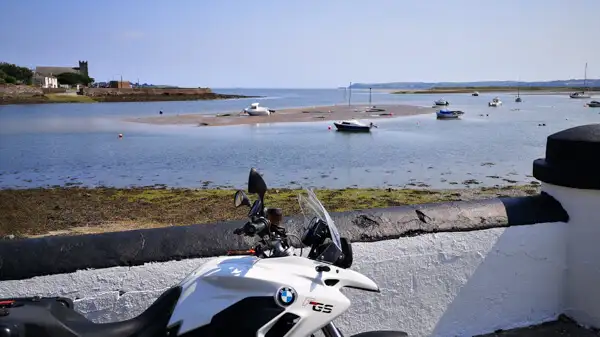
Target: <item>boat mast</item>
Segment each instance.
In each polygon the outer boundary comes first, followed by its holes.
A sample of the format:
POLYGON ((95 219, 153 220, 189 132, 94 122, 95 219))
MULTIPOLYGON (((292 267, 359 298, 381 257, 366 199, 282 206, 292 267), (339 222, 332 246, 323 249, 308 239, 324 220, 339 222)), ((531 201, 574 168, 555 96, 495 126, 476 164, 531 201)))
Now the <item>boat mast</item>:
POLYGON ((351 100, 352 88, 352 82, 350 82, 350 84, 348 88, 349 88, 348 106, 352 105, 351 104, 351 100))
POLYGON ((584 78, 584 83, 583 87, 584 91, 583 92, 585 93, 586 86, 587 80, 587 62, 585 63, 584 78))

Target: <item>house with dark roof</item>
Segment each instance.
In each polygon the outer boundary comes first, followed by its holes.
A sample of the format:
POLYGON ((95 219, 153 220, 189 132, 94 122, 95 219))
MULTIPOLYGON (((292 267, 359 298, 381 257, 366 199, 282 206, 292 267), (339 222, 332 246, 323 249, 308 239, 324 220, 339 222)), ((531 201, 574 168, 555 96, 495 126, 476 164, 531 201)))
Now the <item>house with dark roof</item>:
POLYGON ((79 61, 79 67, 67 67, 45 66, 37 66, 35 69, 35 73, 42 76, 47 76, 49 77, 56 76, 62 73, 75 73, 87 76, 89 76, 88 71, 88 61, 79 61))

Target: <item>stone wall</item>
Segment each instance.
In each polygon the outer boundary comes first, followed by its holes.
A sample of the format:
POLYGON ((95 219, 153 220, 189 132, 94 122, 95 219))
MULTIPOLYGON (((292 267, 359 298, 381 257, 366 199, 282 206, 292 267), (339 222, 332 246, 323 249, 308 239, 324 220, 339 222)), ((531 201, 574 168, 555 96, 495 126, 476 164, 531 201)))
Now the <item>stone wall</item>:
POLYGON ((45 94, 42 89, 43 88, 24 85, 0 84, 0 96, 36 96, 45 94))
POLYGON ((113 88, 84 88, 84 94, 92 97, 118 95, 138 95, 142 96, 173 95, 203 95, 212 93, 211 88, 184 88, 180 89, 144 88, 119 88, 121 89, 113 88))

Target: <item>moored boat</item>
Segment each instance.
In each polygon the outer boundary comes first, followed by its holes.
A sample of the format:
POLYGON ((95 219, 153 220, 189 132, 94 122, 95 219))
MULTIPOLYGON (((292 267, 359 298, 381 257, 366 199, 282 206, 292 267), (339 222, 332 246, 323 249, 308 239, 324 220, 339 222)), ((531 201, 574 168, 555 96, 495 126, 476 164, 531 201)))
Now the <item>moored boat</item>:
POLYGON ((502 104, 501 100, 497 97, 496 96, 493 100, 488 103, 488 106, 493 107, 497 107, 501 105, 502 105, 502 104))
POLYGON ((252 103, 249 107, 245 108, 242 112, 247 114, 251 116, 268 116, 271 114, 275 112, 275 110, 270 109, 266 107, 263 107, 259 106, 259 103, 252 103))
POLYGON ((584 91, 579 91, 581 92, 576 92, 569 94, 570 98, 577 99, 586 99, 591 97, 590 95, 585 93, 584 91))
POLYGON ((348 132, 370 132, 371 128, 376 127, 374 128, 378 127, 372 123, 368 124, 365 124, 360 122, 356 120, 345 120, 347 121, 334 122, 335 127, 336 125, 337 131, 348 132))
POLYGON ((439 99, 434 102, 435 105, 440 106, 445 106, 449 105, 449 102, 447 100, 443 99, 439 99))
POLYGON ((585 93, 585 90, 587 82, 587 63, 585 64, 584 77, 584 82, 583 86, 584 90, 576 92, 571 93, 569 96, 570 98, 577 99, 584 99, 591 98, 591 96, 590 95, 585 93))
POLYGON ((590 107, 596 108, 600 108, 600 101, 592 101, 588 103, 587 106, 590 107))
POLYGON ((442 109, 437 111, 436 112, 437 119, 459 119, 464 113, 463 111, 453 110, 442 109))

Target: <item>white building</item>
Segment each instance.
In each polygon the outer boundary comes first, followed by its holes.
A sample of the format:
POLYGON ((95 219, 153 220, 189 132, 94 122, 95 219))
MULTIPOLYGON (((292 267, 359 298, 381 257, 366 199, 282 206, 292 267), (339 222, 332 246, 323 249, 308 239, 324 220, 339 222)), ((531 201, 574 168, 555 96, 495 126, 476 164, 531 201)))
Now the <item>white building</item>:
POLYGON ((46 76, 37 74, 34 77, 35 84, 42 87, 43 88, 58 88, 58 82, 56 77, 52 76, 46 76))

